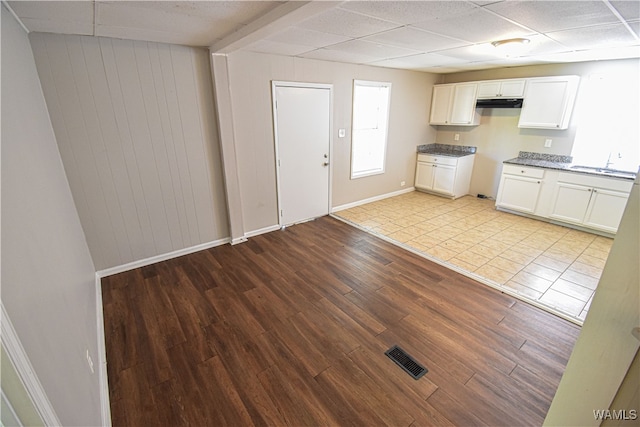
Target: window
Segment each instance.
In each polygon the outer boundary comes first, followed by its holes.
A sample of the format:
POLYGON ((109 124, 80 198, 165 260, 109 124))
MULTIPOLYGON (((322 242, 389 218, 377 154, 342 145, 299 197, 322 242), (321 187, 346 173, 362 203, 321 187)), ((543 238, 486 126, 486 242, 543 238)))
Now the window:
POLYGON ((351 179, 384 173, 388 123, 391 83, 374 82, 354 80, 353 103, 351 174, 351 179))
POLYGON ((618 71, 607 74, 593 74, 583 81, 583 91, 578 118, 578 125, 572 153, 574 163, 578 164, 616 169, 637 172, 640 161, 639 127, 638 123, 639 109, 638 84, 637 74, 630 72, 626 74, 618 71))

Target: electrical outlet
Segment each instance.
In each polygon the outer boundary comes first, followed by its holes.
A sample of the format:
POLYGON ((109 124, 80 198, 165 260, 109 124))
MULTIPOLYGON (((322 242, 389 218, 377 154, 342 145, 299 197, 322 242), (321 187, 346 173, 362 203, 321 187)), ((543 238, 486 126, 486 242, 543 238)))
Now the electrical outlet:
POLYGON ((552 139, 546 139, 544 144, 545 145, 543 146, 548 148, 552 146, 552 139))
POLYGON ((86 349, 86 359, 90 370, 92 374, 95 373, 94 368, 93 362, 88 349, 86 349))
POLYGON ((455 134, 454 135, 454 139, 455 141, 459 141, 460 137, 461 136, 457 133, 455 134))
POLYGON ((344 129, 339 129, 338 134, 339 138, 344 138, 346 135, 346 130, 344 129))
POLYGON ((401 187, 405 186, 406 182, 405 181, 401 181, 400 185, 401 187))

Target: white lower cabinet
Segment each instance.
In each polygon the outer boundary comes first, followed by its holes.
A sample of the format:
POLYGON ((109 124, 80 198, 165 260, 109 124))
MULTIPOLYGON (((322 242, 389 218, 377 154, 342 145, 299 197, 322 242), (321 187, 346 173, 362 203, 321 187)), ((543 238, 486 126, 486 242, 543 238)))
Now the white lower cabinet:
POLYGON ((416 168, 415 187, 418 189, 445 195, 455 198, 468 194, 470 179, 473 166, 474 155, 470 155, 456 158, 457 157, 439 156, 435 155, 419 154, 416 168))
POLYGON ((634 181, 595 175, 589 175, 505 164, 503 168, 496 204, 496 208, 519 212, 568 224, 614 234, 616 232, 626 205, 634 181))
POLYGON ((541 189, 542 180, 545 172, 543 169, 524 167, 518 167, 510 165, 504 165, 502 173, 496 205, 500 207, 525 213, 534 214, 536 210, 541 189))
POLYGON ((587 177, 577 178, 571 174, 560 174, 559 180, 556 184, 551 211, 549 217, 558 220, 598 230, 612 233, 616 232, 626 206, 632 183, 618 180, 596 177, 587 177), (582 179, 583 183, 575 183, 582 179))

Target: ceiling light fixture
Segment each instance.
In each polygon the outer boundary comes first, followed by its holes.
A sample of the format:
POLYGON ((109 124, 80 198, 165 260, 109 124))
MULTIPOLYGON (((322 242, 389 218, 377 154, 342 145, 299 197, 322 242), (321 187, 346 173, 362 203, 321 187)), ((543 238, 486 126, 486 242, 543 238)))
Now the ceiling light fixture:
POLYGON ((531 41, 530 40, 525 38, 510 38, 512 39, 508 39, 496 41, 491 42, 492 45, 497 48, 501 46, 503 46, 513 44, 527 44, 531 41))

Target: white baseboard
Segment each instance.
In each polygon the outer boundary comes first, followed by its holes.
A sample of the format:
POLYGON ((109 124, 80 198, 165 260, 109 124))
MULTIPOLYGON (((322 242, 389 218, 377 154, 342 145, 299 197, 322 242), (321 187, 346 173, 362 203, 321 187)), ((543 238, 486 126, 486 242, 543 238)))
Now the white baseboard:
POLYGON ((0 301, 1 309, 1 329, 2 345, 5 349, 7 354, 35 407, 45 425, 52 426, 57 426, 62 425, 38 378, 25 350, 20 341, 16 332, 4 307, 0 301))
POLYGON ((261 229, 250 231, 245 233, 245 237, 248 238, 257 236, 263 234, 278 230, 281 228, 280 225, 276 225, 265 227, 261 229))
POLYGON ((98 271, 95 273, 101 278, 115 274, 124 272, 149 265, 178 257, 225 244, 230 243, 230 238, 224 238, 214 241, 205 243, 182 249, 136 261, 122 265, 113 267, 98 271))
POLYGON ((331 209, 331 213, 333 213, 351 208, 369 203, 381 200, 388 198, 397 196, 415 191, 415 187, 408 187, 408 188, 401 190, 377 196, 346 204, 334 207, 331 209))

